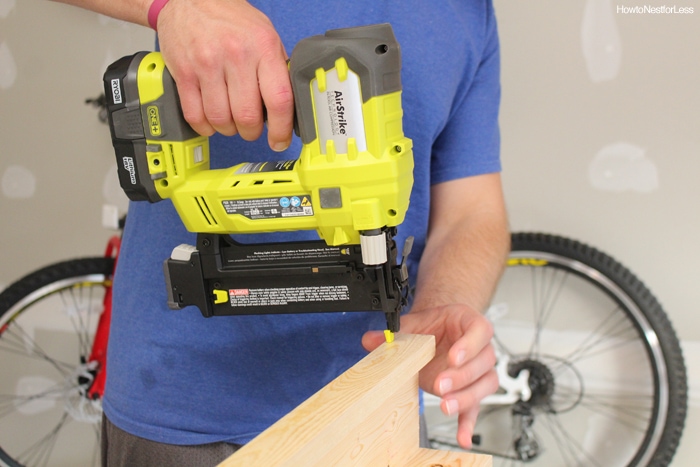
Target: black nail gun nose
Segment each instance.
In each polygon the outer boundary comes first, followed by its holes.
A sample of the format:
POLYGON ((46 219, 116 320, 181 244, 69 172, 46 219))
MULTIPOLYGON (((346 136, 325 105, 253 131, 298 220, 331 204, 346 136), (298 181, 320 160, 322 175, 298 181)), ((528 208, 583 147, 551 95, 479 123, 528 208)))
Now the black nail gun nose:
POLYGON ((222 315, 383 310, 389 331, 399 331, 399 315, 407 300, 408 280, 406 261, 411 242, 405 244, 401 262, 397 263, 396 228, 404 219, 413 182, 412 141, 403 135, 400 70, 400 49, 389 24, 328 31, 325 35, 303 39, 293 50, 289 66, 295 101, 297 132, 304 144, 298 160, 243 163, 224 169, 210 170, 208 138, 198 135, 184 120, 175 84, 159 53, 140 53, 120 59, 107 69, 104 80, 111 134, 116 154, 120 184, 130 199, 154 202, 169 198, 188 230, 197 233, 197 245, 179 245, 164 263, 170 308, 196 305, 204 316, 222 315), (229 236, 233 233, 256 233, 292 230, 316 230, 322 240, 271 244, 239 244, 229 236))

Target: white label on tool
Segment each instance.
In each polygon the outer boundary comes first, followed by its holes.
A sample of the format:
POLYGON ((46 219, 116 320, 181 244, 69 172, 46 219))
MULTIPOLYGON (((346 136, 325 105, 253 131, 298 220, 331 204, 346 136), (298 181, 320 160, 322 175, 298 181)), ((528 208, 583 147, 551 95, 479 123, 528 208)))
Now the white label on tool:
POLYGON ((313 216, 314 212, 310 195, 306 194, 297 195, 268 198, 242 199, 236 200, 222 200, 222 205, 229 216, 235 214, 244 216, 252 220, 307 216, 313 216))
POLYGON ((136 177, 136 171, 134 162, 133 158, 128 156, 123 156, 122 160, 124 168, 129 174, 130 181, 132 185, 136 185, 137 182, 136 177))
POLYGON ((318 83, 315 78, 312 85, 314 102, 317 115, 317 123, 321 154, 326 154, 326 142, 330 140, 334 141, 336 153, 344 154, 348 152, 347 140, 351 137, 355 139, 358 151, 366 151, 366 139, 363 119, 361 90, 358 75, 348 69, 345 81, 340 81, 336 69, 336 67, 326 72, 326 88, 324 92, 319 91, 318 83))
POLYGON ((113 101, 114 104, 121 104, 122 102, 122 93, 119 79, 112 79, 111 81, 111 85, 113 101))

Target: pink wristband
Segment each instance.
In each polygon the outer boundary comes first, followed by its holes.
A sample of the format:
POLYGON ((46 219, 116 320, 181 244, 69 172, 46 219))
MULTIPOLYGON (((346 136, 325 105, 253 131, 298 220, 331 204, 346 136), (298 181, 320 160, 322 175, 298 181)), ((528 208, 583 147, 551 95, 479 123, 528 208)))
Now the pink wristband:
POLYGON ((167 4, 168 0, 154 0, 151 5, 148 12, 148 22, 151 28, 157 31, 157 20, 160 13, 163 7, 167 4))

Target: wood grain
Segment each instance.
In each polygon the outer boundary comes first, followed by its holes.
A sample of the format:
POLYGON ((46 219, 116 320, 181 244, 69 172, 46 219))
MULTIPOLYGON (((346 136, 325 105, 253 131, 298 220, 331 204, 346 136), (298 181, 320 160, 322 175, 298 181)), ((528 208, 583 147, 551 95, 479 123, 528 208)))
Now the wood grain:
POLYGON ((318 466, 327 467, 355 466, 370 467, 404 466, 409 467, 440 465, 447 467, 486 467, 491 465, 489 457, 463 453, 451 453, 418 448, 418 371, 434 357, 435 345, 433 336, 397 334, 395 342, 383 344, 219 465, 219 467, 249 466, 282 467, 318 466))

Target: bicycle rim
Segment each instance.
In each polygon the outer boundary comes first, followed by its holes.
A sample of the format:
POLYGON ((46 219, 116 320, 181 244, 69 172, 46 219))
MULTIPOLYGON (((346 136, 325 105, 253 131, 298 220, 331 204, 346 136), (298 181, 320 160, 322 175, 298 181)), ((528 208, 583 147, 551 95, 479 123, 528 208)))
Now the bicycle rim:
POLYGON ((49 266, 14 283, 0 295, 0 372, 3 376, 0 382, 0 465, 15 466, 84 466, 99 465, 99 446, 101 411, 101 400, 89 400, 85 395, 94 377, 94 369, 86 362, 91 350, 94 334, 103 305, 105 287, 109 284, 113 262, 112 258, 86 258, 49 266))
POLYGON ((668 465, 677 445, 684 421, 686 397, 685 372, 677 338, 659 304, 638 279, 607 255, 574 241, 547 235, 515 234, 509 265, 499 286, 489 311, 495 330, 495 343, 499 351, 509 359, 509 369, 513 376, 524 370, 529 371, 530 400, 511 406, 483 406, 475 431, 480 439, 474 450, 494 454, 494 465, 573 466, 625 466, 668 465))

